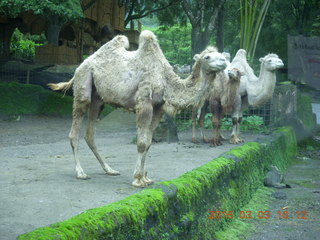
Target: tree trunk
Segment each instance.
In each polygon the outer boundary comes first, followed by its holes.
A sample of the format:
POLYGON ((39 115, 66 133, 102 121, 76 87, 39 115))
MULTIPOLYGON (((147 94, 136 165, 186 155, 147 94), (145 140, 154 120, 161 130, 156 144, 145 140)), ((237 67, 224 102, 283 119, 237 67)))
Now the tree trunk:
POLYGON ((217 41, 216 41, 219 52, 223 52, 224 50, 224 5, 222 5, 220 10, 218 14, 217 25, 217 41))
POLYGON ((59 34, 63 25, 63 23, 59 18, 58 16, 54 15, 49 18, 47 33, 47 37, 48 43, 54 44, 54 45, 58 46, 59 44, 59 34))
POLYGON ((11 38, 16 27, 17 27, 17 23, 15 22, 11 22, 13 23, 5 23, 0 25, 0 36, 1 42, 0 44, 3 46, 0 46, 0 51, 1 49, 0 55, 4 56, 6 57, 10 55, 10 46, 11 38))
POLYGON ((192 52, 192 59, 194 55, 197 54, 201 53, 207 46, 210 40, 210 39, 209 35, 207 31, 203 31, 201 30, 201 26, 198 26, 192 25, 192 34, 191 38, 192 52))

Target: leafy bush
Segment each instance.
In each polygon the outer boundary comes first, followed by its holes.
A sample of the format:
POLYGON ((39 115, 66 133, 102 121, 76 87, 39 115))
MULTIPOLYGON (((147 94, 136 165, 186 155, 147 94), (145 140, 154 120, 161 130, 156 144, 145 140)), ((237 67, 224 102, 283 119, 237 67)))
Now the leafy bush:
MULTIPOLYGON (((264 127, 264 122, 262 117, 255 115, 251 115, 253 116, 248 116, 243 118, 242 122, 240 125, 240 129, 243 131, 248 131, 248 130, 252 131, 263 132, 265 131, 267 127, 265 125, 264 127)), ((182 120, 177 121, 178 131, 182 131, 186 130, 192 126, 192 122, 190 118, 189 120, 180 121, 182 120)), ((222 119, 222 125, 221 129, 224 130, 231 130, 233 126, 231 117, 226 117, 222 119)), ((207 129, 212 129, 212 113, 208 113, 205 115, 204 126, 207 129)))
POLYGON ((171 27, 159 26, 161 27, 146 27, 144 26, 143 30, 150 30, 154 32, 157 36, 160 45, 165 55, 168 60, 172 65, 179 64, 181 65, 186 64, 190 64, 191 56, 191 26, 192 25, 188 24, 183 26, 179 25, 175 25, 171 27))
POLYGON ((35 54, 35 47, 38 46, 42 46, 45 41, 45 36, 43 35, 38 36, 34 35, 27 34, 25 35, 21 33, 17 28, 13 34, 11 41, 10 50, 10 51, 13 56, 19 58, 31 60, 34 58, 35 54))

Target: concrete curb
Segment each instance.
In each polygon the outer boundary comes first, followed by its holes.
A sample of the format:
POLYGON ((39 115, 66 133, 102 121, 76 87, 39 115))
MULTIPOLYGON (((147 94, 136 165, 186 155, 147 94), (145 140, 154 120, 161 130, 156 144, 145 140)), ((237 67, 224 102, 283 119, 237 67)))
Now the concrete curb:
POLYGON ((68 220, 50 225, 19 236, 17 239, 35 239, 40 240, 61 239, 138 239, 215 239, 215 232, 224 228, 231 220, 226 214, 222 214, 220 219, 209 219, 209 211, 218 211, 228 213, 235 213, 250 200, 253 194, 263 183, 264 178, 271 165, 276 165, 280 170, 284 170, 296 154, 297 150, 296 138, 293 130, 288 127, 283 127, 274 132, 269 138, 255 142, 250 142, 240 147, 236 147, 208 163, 202 166, 184 174, 178 178, 168 181, 159 183, 149 188, 115 203, 89 210, 68 220))

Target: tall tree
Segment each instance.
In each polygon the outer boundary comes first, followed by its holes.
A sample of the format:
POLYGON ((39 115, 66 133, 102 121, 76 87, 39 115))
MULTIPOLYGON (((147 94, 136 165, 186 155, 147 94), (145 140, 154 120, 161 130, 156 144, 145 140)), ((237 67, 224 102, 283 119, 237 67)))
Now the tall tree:
POLYGON ((120 7, 124 7, 125 9, 125 26, 127 26, 128 25, 130 21, 140 19, 166 9, 180 2, 180 0, 148 0, 118 0, 118 3, 120 7))
POLYGON ((310 36, 315 34, 313 26, 316 27, 316 19, 318 15, 320 15, 320 0, 285 0, 287 1, 279 0, 273 0, 270 6, 270 8, 266 17, 264 26, 261 31, 261 35, 257 49, 257 54, 262 55, 266 52, 276 52, 286 61, 288 49, 287 48, 287 35, 299 35, 310 36))
POLYGON ((190 22, 192 26, 191 40, 192 50, 192 56, 202 51, 208 44, 216 29, 215 29, 219 11, 220 11, 226 0, 197 0, 199 1, 191 0, 182 0, 182 7, 190 22))
POLYGON ((83 14, 79 0, 45 0, 47 1, 31 0, 26 1, 24 0, 1 0, 0 5, 0 15, 5 15, 14 18, 18 18, 20 14, 31 12, 36 15, 40 16, 47 20, 48 24, 48 30, 47 34, 48 42, 53 44, 58 45, 59 32, 64 24, 75 20, 81 18, 83 14))

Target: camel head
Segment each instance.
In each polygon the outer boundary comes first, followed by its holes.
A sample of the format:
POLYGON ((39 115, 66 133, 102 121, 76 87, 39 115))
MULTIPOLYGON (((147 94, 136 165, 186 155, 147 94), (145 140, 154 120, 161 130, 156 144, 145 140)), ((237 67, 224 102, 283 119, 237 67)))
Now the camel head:
POLYGON ((284 66, 283 61, 277 56, 279 55, 273 54, 268 54, 268 55, 264 57, 259 59, 260 63, 261 61, 261 66, 265 68, 265 69, 270 71, 274 71, 278 69, 283 67, 284 66))
POLYGON ((227 66, 227 61, 225 56, 217 51, 217 49, 213 47, 207 47, 203 52, 194 56, 194 60, 196 61, 195 65, 199 64, 200 63, 201 64, 201 68, 208 73, 211 72, 216 72, 224 70, 227 66))
POLYGON ((228 72, 229 79, 235 82, 240 82, 241 76, 244 76, 244 73, 243 73, 239 70, 236 68, 231 68, 233 69, 229 69, 228 72))

